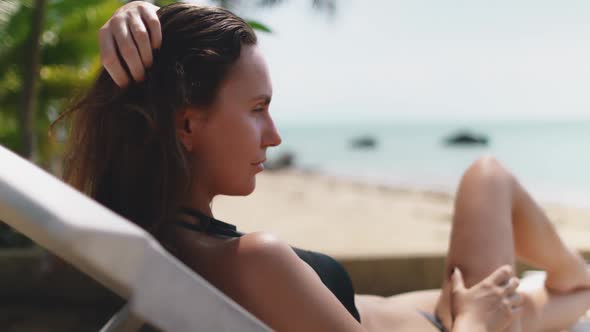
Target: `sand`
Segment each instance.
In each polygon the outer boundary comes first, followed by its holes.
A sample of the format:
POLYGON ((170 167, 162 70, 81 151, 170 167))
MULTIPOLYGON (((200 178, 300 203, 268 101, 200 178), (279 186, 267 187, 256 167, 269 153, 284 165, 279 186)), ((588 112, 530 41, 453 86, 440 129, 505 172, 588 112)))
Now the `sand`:
MULTIPOLYGON (((340 258, 370 258, 433 255, 444 255, 447 251, 453 208, 453 193, 391 187, 366 183, 314 173, 294 170, 275 172, 265 171, 257 176, 257 187, 254 193, 246 197, 219 197, 214 200, 213 211, 217 218, 237 225, 239 230, 247 232, 263 231, 275 234, 292 245, 322 252, 340 258)), ((582 250, 590 250, 590 209, 586 209, 540 202, 568 245, 582 250)))

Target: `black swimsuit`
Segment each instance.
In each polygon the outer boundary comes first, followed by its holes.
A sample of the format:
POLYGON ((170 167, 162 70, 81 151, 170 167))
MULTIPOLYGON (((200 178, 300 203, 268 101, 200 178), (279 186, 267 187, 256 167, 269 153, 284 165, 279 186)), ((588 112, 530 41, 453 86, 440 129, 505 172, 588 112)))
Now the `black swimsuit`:
MULTIPOLYGON (((334 259, 326 255, 319 253, 292 247, 299 258, 308 264, 318 275, 323 283, 338 299, 355 319, 360 322, 360 315, 355 305, 353 285, 349 276, 345 269, 334 259)), ((184 214, 197 218, 201 224, 197 225, 183 221, 177 221, 173 224, 194 231, 217 235, 221 235, 231 237, 239 237, 245 234, 237 231, 235 226, 205 215, 198 211, 192 209, 184 208, 180 211, 184 214)))

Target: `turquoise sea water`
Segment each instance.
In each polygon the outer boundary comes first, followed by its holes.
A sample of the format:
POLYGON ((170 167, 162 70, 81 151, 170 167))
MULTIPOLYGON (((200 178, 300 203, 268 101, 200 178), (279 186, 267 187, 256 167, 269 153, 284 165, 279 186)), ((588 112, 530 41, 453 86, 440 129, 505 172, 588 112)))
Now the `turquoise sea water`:
POLYGON ((392 185, 424 188, 448 191, 454 191, 463 171, 479 156, 487 154, 493 155, 514 172, 525 186, 539 199, 590 207, 590 121, 544 121, 474 122, 457 123, 451 122, 423 122, 361 121, 354 123, 305 125, 301 124, 278 124, 284 143, 268 153, 270 159, 286 151, 293 151, 296 155, 296 167, 311 169, 332 175, 357 178, 361 180, 392 185), (491 139, 488 147, 447 147, 442 142, 443 138, 461 129, 466 129, 485 134, 491 139), (378 144, 375 149, 355 150, 350 147, 350 139, 367 135, 377 138, 378 144))

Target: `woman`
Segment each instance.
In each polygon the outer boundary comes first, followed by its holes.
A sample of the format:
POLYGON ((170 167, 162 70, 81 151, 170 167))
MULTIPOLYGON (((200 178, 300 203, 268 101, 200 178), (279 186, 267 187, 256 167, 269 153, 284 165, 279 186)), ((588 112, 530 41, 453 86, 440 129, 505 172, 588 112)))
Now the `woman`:
POLYGON ((211 201, 215 195, 248 195, 255 189, 255 175, 262 170, 267 148, 280 145, 281 139, 269 113, 272 88, 265 61, 256 44, 256 36, 243 20, 224 10, 187 4, 176 4, 161 8, 142 2, 132 2, 119 9, 100 31, 101 53, 105 68, 88 94, 67 113, 73 120, 64 176, 67 181, 103 204, 148 230, 178 258, 272 328, 282 331, 434 331, 438 330, 459 331, 531 331, 566 328, 590 306, 590 275, 581 256, 565 247, 547 218, 510 173, 490 157, 479 159, 466 172, 458 189, 445 282, 441 291, 418 292, 389 297, 355 295, 348 275, 336 261, 322 254, 292 248, 277 238, 264 233, 240 234, 234 226, 212 218, 211 201), (511 274, 516 254, 548 272, 546 287, 524 294, 517 293, 518 280, 511 274))

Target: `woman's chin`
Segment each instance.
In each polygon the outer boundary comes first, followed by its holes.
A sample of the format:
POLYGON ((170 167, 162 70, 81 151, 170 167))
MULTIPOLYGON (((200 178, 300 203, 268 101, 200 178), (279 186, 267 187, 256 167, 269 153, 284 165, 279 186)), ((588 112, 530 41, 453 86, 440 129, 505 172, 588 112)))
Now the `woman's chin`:
POLYGON ((255 189, 255 185, 253 186, 247 190, 245 190, 242 194, 241 192, 240 196, 247 196, 253 193, 255 189))
POLYGON ((243 186, 236 188, 232 188, 232 190, 228 190, 227 192, 223 193, 223 195, 230 196, 247 196, 253 193, 255 189, 256 185, 256 183, 255 179, 250 183, 246 184, 243 186))

